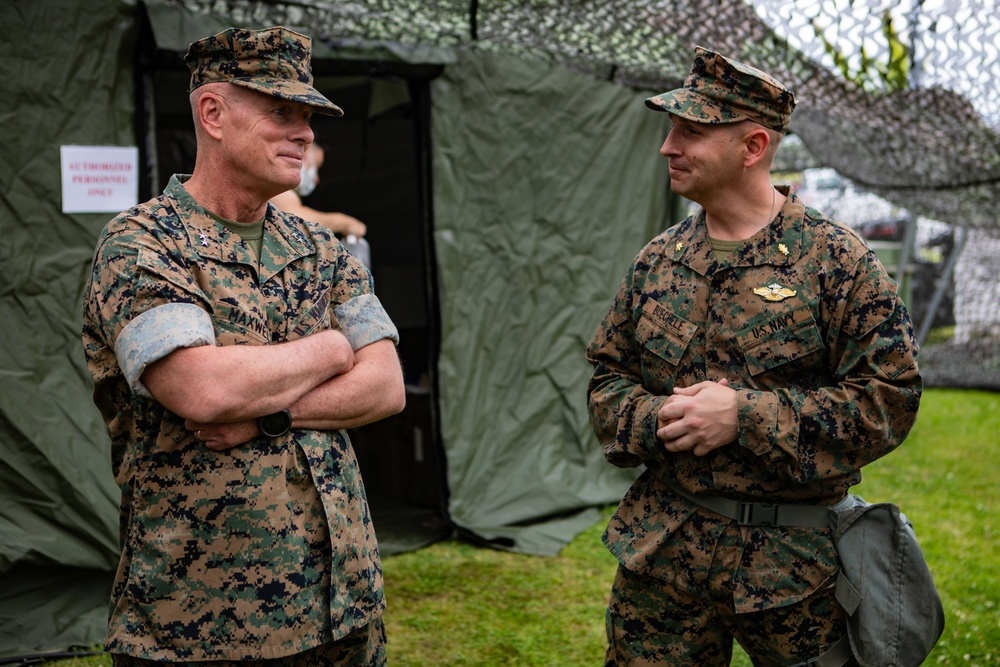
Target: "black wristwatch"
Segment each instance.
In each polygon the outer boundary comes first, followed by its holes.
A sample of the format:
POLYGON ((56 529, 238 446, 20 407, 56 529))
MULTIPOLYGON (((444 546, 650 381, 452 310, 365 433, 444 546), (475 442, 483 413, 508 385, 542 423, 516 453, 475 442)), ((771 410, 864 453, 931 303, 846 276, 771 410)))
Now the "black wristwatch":
POLYGON ((267 415, 258 418, 257 424, 261 434, 269 438, 275 438, 280 437, 288 433, 291 427, 292 421, 290 410, 284 409, 282 411, 267 415))

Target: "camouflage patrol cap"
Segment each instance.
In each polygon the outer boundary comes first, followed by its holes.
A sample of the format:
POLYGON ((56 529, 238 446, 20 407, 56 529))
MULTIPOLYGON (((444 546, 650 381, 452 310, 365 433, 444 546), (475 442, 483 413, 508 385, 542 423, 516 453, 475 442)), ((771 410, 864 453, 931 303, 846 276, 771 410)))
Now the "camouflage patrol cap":
POLYGON ((312 86, 311 59, 311 38, 279 26, 260 30, 231 28, 210 37, 192 43, 184 59, 191 72, 190 92, 207 83, 226 82, 283 99, 308 105, 314 108, 316 112, 336 116, 343 116, 342 109, 330 101, 312 86))
POLYGON ((775 79, 759 70, 698 46, 696 50, 693 68, 683 87, 645 99, 646 106, 657 111, 665 111, 695 122, 706 123, 729 123, 750 120, 782 133, 786 132, 795 102, 793 94, 775 79))

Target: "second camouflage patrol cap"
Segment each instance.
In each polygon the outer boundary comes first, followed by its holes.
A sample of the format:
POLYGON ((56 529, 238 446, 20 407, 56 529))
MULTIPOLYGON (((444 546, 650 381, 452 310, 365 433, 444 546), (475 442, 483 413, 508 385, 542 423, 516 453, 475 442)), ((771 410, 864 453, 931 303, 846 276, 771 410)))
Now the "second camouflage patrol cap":
POLYGON ((279 26, 260 30, 231 28, 191 44, 184 59, 191 72, 190 92, 207 83, 225 82, 312 107, 319 113, 342 117, 344 111, 314 88, 311 70, 311 38, 283 27, 279 26))
POLYGON ((698 46, 696 50, 692 71, 682 87, 646 99, 645 104, 651 109, 668 112, 695 122, 708 123, 728 123, 750 120, 782 133, 786 132, 795 103, 794 95, 779 82, 762 71, 698 46))

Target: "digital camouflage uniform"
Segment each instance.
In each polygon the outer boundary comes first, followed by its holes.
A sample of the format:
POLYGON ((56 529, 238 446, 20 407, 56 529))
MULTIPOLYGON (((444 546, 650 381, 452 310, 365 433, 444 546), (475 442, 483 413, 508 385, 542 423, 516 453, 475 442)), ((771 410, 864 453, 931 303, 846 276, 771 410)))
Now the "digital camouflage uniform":
MULTIPOLYGON (((113 589, 106 649, 123 665, 143 659, 190 662, 281 658, 298 654, 300 665, 325 664, 349 654, 353 663, 384 664, 383 589, 377 545, 355 455, 345 432, 295 429, 277 438, 260 437, 226 451, 211 451, 184 427, 184 420, 154 400, 140 379, 146 366, 178 349, 203 345, 267 345, 296 340, 327 329, 341 330, 355 350, 385 338, 398 342, 397 331, 374 295, 371 276, 326 229, 266 206, 260 256, 235 233, 213 219, 185 190, 183 177, 174 176, 161 196, 121 214, 106 226, 97 244, 92 280, 85 291, 83 340, 88 366, 95 383, 94 396, 111 436, 113 472, 122 492, 120 522, 121 557, 113 589)), ((190 88, 225 82, 309 106, 317 113, 340 116, 344 112, 312 87, 309 38, 279 26, 255 31, 232 28, 192 44, 185 60, 191 72, 190 88)))
POLYGON ((281 26, 262 30, 231 28, 191 44, 185 60, 191 72, 190 91, 209 83, 225 82, 259 92, 309 105, 319 113, 334 116, 343 116, 343 110, 312 87, 313 81, 311 70, 311 38, 281 26))
POLYGON ((111 435, 113 472, 121 490, 121 560, 114 585, 107 651, 165 660, 272 658, 299 652, 341 637, 379 617, 384 603, 377 545, 355 456, 345 431, 294 430, 274 440, 263 437, 222 452, 209 450, 184 427, 184 420, 155 401, 139 380, 145 366, 179 348, 200 345, 265 345, 294 340, 331 328, 343 331, 355 350, 383 338, 397 339, 396 331, 374 296, 370 274, 325 229, 267 206, 260 265, 247 243, 206 214, 174 176, 163 195, 118 216, 106 226, 97 247, 92 281, 85 293, 83 338, 96 401, 111 435))
MULTIPOLYGON (((734 636, 759 665, 789 665, 815 658, 842 638, 847 628, 832 585, 838 562, 824 512, 803 527, 734 521, 703 506, 709 497, 731 501, 822 506, 837 504, 859 480, 861 467, 892 450, 904 439, 915 420, 921 388, 911 324, 892 281, 858 234, 805 206, 785 187, 786 200, 774 220, 719 260, 711 246, 703 210, 655 238, 638 254, 587 351, 595 368, 589 387, 590 420, 610 462, 621 467, 646 466, 621 502, 603 537, 620 564, 608 609, 608 665, 729 665, 734 636), (737 396, 737 440, 699 457, 689 450, 671 454, 656 436, 658 411, 675 388, 726 379, 737 396)), ((702 124, 755 122, 776 132, 786 133, 795 103, 794 95, 766 73, 697 46, 692 71, 682 87, 644 100, 647 107, 702 124)))
POLYGON ((654 577, 694 596, 708 596, 719 541, 730 542, 726 595, 735 614, 749 614, 797 603, 831 583, 838 564, 829 529, 738 525, 675 494, 661 480, 674 482, 693 494, 714 494, 742 500, 828 505, 838 502, 859 479, 862 466, 890 452, 904 439, 915 420, 921 388, 911 325, 894 284, 865 242, 852 230, 808 208, 785 187, 788 199, 773 222, 737 247, 726 259, 717 262, 710 245, 703 211, 658 236, 639 253, 589 347, 588 358, 596 366, 589 388, 590 419, 610 462, 621 467, 647 467, 624 497, 603 539, 628 571, 654 577), (674 387, 725 379, 738 393, 738 440, 699 458, 690 451, 669 453, 655 435, 657 412, 674 387))
POLYGON ((795 102, 794 95, 779 82, 764 72, 701 47, 696 47, 692 72, 685 80, 683 87, 646 99, 644 104, 652 110, 666 112, 698 123, 723 124, 751 120, 781 133, 787 132, 795 102))

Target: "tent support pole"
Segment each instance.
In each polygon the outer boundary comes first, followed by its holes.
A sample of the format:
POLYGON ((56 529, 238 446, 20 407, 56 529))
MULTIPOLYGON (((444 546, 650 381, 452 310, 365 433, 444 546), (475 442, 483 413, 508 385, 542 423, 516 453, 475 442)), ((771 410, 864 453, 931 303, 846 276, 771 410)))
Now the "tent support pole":
POLYGON ((911 214, 907 214, 906 221, 906 225, 902 242, 901 253, 897 267, 895 279, 898 285, 902 286, 911 257, 916 238, 917 226, 917 222, 911 214))
POLYGON ((479 3, 478 0, 470 0, 469 13, 470 36, 472 41, 478 41, 478 28, 477 21, 478 7, 479 3))
POLYGON ((942 273, 938 280, 934 295, 921 323, 920 329, 917 338, 918 345, 922 347, 926 340, 946 290, 951 282, 954 268, 967 240, 967 228, 959 227, 956 231, 955 242, 942 273))

